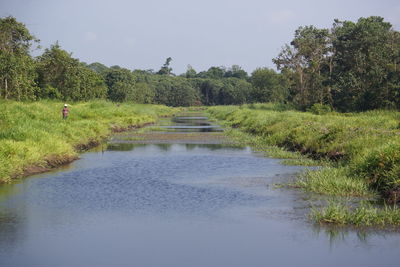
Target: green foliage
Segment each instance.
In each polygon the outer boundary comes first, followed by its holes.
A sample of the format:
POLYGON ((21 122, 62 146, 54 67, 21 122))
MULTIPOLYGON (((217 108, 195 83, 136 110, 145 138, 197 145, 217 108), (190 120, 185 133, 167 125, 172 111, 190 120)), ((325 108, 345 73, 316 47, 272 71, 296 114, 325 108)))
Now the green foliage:
POLYGON ((253 86, 251 97, 254 102, 284 102, 288 97, 288 92, 285 85, 284 78, 281 74, 276 73, 274 70, 266 68, 258 68, 252 73, 251 78, 251 82, 253 86))
MULTIPOLYGON (((400 138, 394 138, 386 144, 377 148, 373 149, 373 152, 368 154, 353 165, 353 172, 357 175, 361 176, 368 180, 373 187, 379 189, 387 194, 391 192, 396 192, 400 190, 400 138)), ((400 198, 400 194, 399 196, 393 196, 394 197, 400 198)))
POLYGON ((239 65, 232 65, 232 67, 228 68, 229 69, 225 71, 224 76, 225 77, 229 78, 230 77, 241 79, 247 79, 248 77, 248 76, 247 72, 242 69, 239 65))
POLYGON ((223 85, 220 89, 218 95, 218 104, 226 105, 230 105, 241 104, 248 102, 250 98, 251 88, 252 88, 250 83, 244 80, 236 78, 228 78, 223 80, 223 85))
POLYGON ((160 76, 161 78, 157 81, 154 82, 155 94, 155 103, 164 104, 171 106, 189 106, 193 105, 198 101, 199 97, 197 92, 190 82, 186 79, 181 77, 170 77, 160 76))
POLYGON ((317 104, 313 104, 307 111, 317 115, 324 115, 330 112, 332 112, 332 108, 328 105, 327 105, 316 103, 317 104))
POLYGON ((332 75, 334 80, 333 95, 337 102, 336 106, 342 110, 365 110, 377 108, 386 108, 392 106, 391 103, 395 104, 396 93, 388 87, 390 83, 399 85, 399 79, 393 79, 395 75, 399 76, 399 72, 388 67, 399 62, 398 51, 400 45, 394 46, 398 39, 398 34, 392 30, 392 25, 379 17, 370 17, 368 18, 360 18, 357 23, 346 21, 335 21, 334 26, 332 30, 335 38, 332 44, 336 52, 333 58, 333 62, 335 70, 332 75))
POLYGON ((331 202, 327 207, 320 209, 314 208, 311 214, 311 218, 316 222, 322 224, 335 224, 342 225, 365 226, 376 226, 380 227, 389 226, 400 226, 400 209, 396 206, 385 206, 382 210, 367 203, 363 203, 359 206, 354 208, 350 208, 340 203, 331 202))
POLYGON ((132 100, 133 96, 132 96, 136 83, 136 78, 130 70, 119 68, 115 68, 108 71, 105 75, 105 82, 108 88, 108 97, 111 101, 118 102, 122 102, 132 100))
POLYGON ((201 72, 196 76, 199 78, 220 79, 221 79, 224 77, 225 73, 225 68, 221 67, 211 67, 205 72, 201 72))
POLYGON ((219 101, 218 97, 221 90, 224 86, 223 82, 219 79, 201 79, 203 80, 198 80, 198 87, 200 91, 202 99, 202 103, 205 105, 216 105, 220 102, 219 101))
POLYGON ((318 170, 308 170, 296 181, 294 185, 298 187, 302 188, 308 191, 322 194, 340 196, 374 196, 364 179, 355 177, 351 175, 348 168, 341 167, 341 168, 330 167, 326 167, 318 170))
POLYGON ((89 64, 87 67, 92 70, 101 75, 103 75, 108 71, 108 67, 98 62, 94 62, 94 63, 89 64))
POLYGON ((158 72, 157 74, 164 75, 170 75, 172 72, 172 68, 169 67, 172 60, 171 56, 170 58, 169 56, 166 60, 166 61, 159 71, 158 72))
POLYGON ((38 91, 36 94, 39 99, 62 99, 62 95, 61 94, 58 90, 59 89, 55 88, 48 84, 45 85, 39 90, 38 91))
POLYGON ((288 104, 273 102, 269 102, 265 103, 255 103, 244 105, 243 106, 243 107, 251 109, 265 110, 276 111, 284 111, 295 110, 295 108, 292 104, 288 104))
POLYGON ((187 72, 186 70, 185 77, 188 78, 195 78, 197 75, 197 73, 190 64, 189 66, 188 64, 187 68, 187 72))
POLYGON ((4 18, 0 18, 0 98, 7 99, 27 100, 35 98, 36 85, 34 81, 36 77, 35 67, 35 63, 29 54, 29 51, 33 42, 37 42, 34 36, 31 35, 25 25, 19 22, 14 17, 8 17, 4 18))
POLYGON ((360 111, 381 108, 400 108, 399 101, 400 75, 398 65, 400 61, 400 33, 392 29, 392 25, 381 18, 372 16, 367 18, 361 18, 356 22, 335 20, 332 29, 318 29, 312 26, 302 27, 296 30, 294 38, 290 44, 285 46, 277 57, 273 61, 291 83, 289 100, 295 103, 299 108, 304 109, 311 107, 314 103, 327 104, 341 111, 360 111))
POLYGON ((152 86, 146 83, 142 82, 137 82, 139 83, 136 83, 132 96, 132 100, 134 103, 149 104, 153 103, 153 101, 155 94, 154 88, 152 88, 152 86))
POLYGON ((79 62, 79 60, 72 58, 70 54, 64 50, 56 43, 46 50, 42 55, 38 57, 37 62, 38 83, 41 89, 37 93, 36 95, 41 98, 52 98, 56 97, 67 101, 71 100, 75 101, 80 100, 88 100, 96 98, 106 98, 106 87, 101 76, 95 72, 89 69, 79 62))

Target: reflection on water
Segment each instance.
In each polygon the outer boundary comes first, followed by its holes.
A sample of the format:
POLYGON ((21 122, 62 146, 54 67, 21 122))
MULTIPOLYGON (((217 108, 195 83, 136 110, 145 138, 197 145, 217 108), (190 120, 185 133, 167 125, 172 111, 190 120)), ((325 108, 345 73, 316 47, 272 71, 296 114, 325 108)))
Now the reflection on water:
POLYGON ((170 126, 159 126, 159 128, 169 129, 173 129, 181 131, 200 132, 215 132, 222 131, 222 130, 219 125, 205 125, 207 126, 201 125, 174 125, 170 126))
MULTIPOLYGON (((169 130, 174 130, 184 132, 222 132, 223 130, 220 125, 216 125, 208 121, 208 117, 202 116, 188 116, 191 114, 182 114, 185 116, 176 116, 171 119, 171 121, 164 121, 159 124, 159 128, 169 130)), ((198 113, 194 115, 199 115, 198 113)))
POLYGON ((222 144, 139 144, 127 143, 109 143, 105 151, 86 153, 67 170, 36 176, 12 185, 4 186, 0 192, 0 266, 59 266, 63 267, 78 266, 227 266, 231 267, 256 266, 398 266, 398 257, 400 238, 398 234, 313 226, 308 221, 307 216, 310 206, 315 200, 297 190, 277 189, 274 184, 289 182, 303 167, 280 165, 279 160, 262 157, 247 147, 230 146, 222 144))
MULTIPOLYGON (((191 150, 197 148, 206 148, 212 151, 217 150, 230 148, 232 149, 245 150, 249 148, 241 147, 236 145, 222 144, 183 144, 181 145, 187 149, 185 150, 191 150)), ((107 150, 110 151, 131 151, 135 149, 136 148, 148 146, 148 144, 138 143, 111 143, 107 144, 107 150)), ((163 143, 159 144, 152 144, 152 146, 154 146, 164 151, 169 151, 173 146, 173 144, 163 143)))

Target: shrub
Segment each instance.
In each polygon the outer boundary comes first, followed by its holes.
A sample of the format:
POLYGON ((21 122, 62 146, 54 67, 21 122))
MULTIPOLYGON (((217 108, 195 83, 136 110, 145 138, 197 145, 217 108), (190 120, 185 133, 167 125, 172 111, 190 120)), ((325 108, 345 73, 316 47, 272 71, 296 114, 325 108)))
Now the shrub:
POLYGON ((308 111, 314 114, 318 115, 322 115, 326 114, 330 112, 332 112, 332 108, 328 105, 327 105, 316 103, 317 104, 313 104, 307 111, 308 111))

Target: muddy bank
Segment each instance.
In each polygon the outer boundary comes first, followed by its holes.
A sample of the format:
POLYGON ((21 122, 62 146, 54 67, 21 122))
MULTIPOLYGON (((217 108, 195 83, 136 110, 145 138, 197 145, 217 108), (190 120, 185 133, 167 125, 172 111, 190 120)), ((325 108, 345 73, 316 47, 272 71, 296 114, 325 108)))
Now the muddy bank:
POLYGON ((79 159, 79 157, 78 156, 68 155, 56 155, 48 157, 43 161, 46 163, 39 165, 31 165, 25 168, 21 174, 16 174, 11 177, 14 179, 27 177, 36 174, 47 172, 52 170, 69 164, 75 160, 79 159))

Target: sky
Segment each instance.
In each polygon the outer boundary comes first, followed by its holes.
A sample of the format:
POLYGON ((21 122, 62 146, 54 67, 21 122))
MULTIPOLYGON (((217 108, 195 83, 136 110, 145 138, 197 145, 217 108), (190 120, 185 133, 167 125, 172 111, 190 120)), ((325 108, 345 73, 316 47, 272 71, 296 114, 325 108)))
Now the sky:
MULTIPOLYGON (((72 53, 73 57, 88 63, 99 62, 107 66, 117 65, 130 69, 153 69, 158 71, 168 57, 172 58, 171 66, 174 73, 180 74, 185 72, 189 63, 197 72, 205 70, 212 66, 231 66, 236 63, 249 73, 260 67, 276 68, 271 60, 278 55, 283 45, 290 42, 294 35, 294 31, 300 26, 313 25, 319 28, 331 28, 334 19, 356 21, 359 17, 380 16, 393 25, 394 29, 400 30, 400 0, 394 0, 304 0, 300 1, 292 0, 277 1, 259 0, 133 0, 0 0, 0 17, 13 16, 19 21, 25 24, 32 34, 41 40, 40 44, 44 49, 58 41, 62 49, 72 53)), ((43 50, 35 50, 32 55, 39 55, 43 50)))

